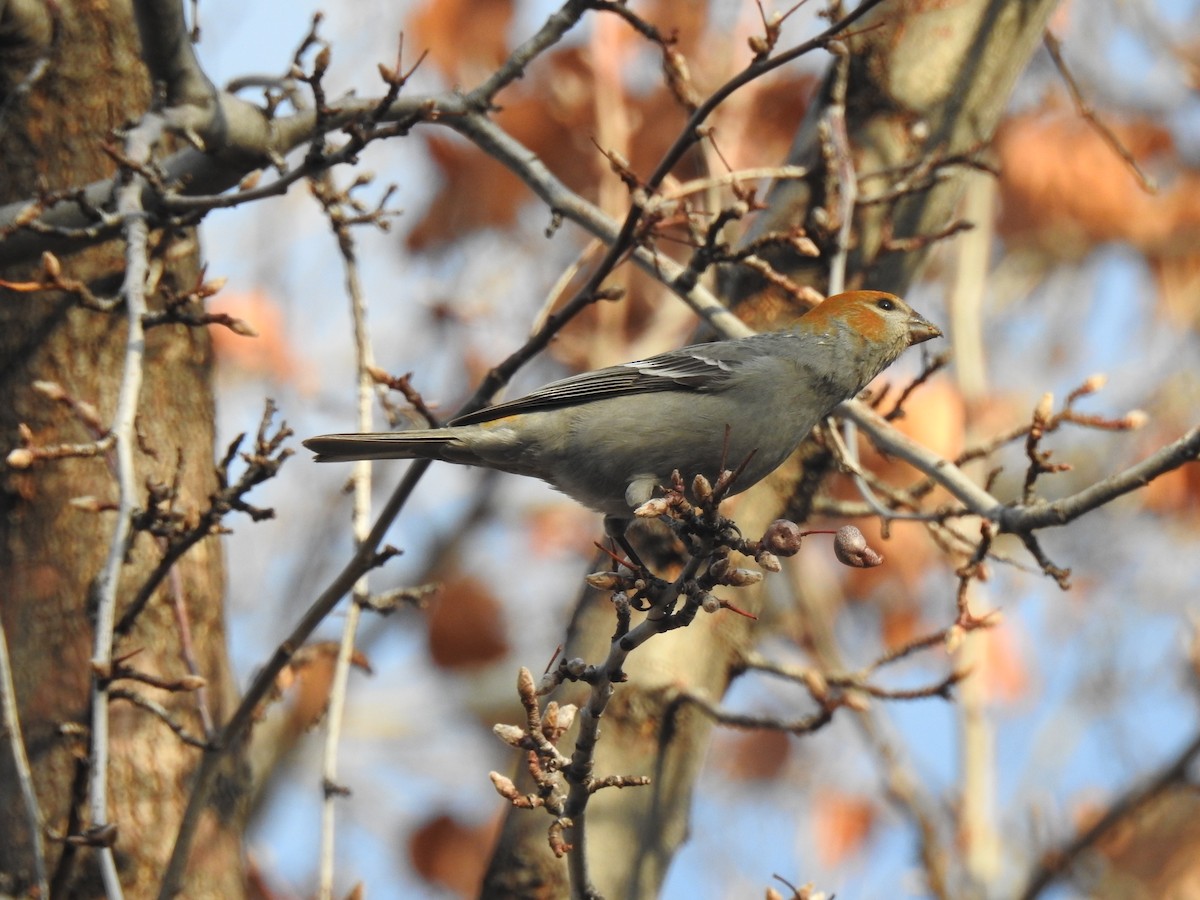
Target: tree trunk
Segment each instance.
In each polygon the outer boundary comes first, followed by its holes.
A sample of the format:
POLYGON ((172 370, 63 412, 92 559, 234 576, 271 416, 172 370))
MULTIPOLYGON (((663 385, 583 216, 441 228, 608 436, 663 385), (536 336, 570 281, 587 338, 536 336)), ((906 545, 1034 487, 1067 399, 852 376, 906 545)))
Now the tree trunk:
MULTIPOLYGON (((88 831, 85 800, 93 630, 91 588, 111 545, 117 492, 110 453, 3 468, 0 496, 0 607, 11 656, 20 717, 47 839, 46 852, 54 896, 103 896, 94 851, 64 838, 88 831), (76 498, 96 498, 102 511, 90 509, 76 498)), ((102 148, 114 130, 145 111, 151 94, 129 2, 47 4, 20 0, 0 7, 0 117, 0 157, 4 162, 0 204, 112 176, 116 166, 102 148), (30 84, 29 74, 44 61, 44 73, 30 84)), ((93 404, 104 427, 111 423, 122 372, 126 331, 123 306, 107 313, 83 308, 74 296, 60 292, 19 293, 0 287, 0 431, 4 455, 20 444, 18 426, 29 426, 34 446, 90 442, 98 436, 67 402, 57 402, 34 387, 37 382, 55 382, 72 400, 93 404)), ((134 680, 115 684, 160 705, 191 735, 204 738, 203 706, 216 723, 225 719, 233 693, 224 637, 222 553, 216 537, 206 538, 182 557, 130 631, 117 639, 114 655, 136 670, 174 681, 193 669, 208 682, 202 691, 168 692, 134 680)), ((215 488, 210 339, 205 329, 166 324, 147 331, 145 375, 138 412, 137 485, 179 485, 174 511, 193 521, 215 488)), ((185 745, 160 719, 122 699, 112 700, 108 822, 116 826, 114 853, 127 897, 153 896, 172 844, 198 751, 185 745)), ((237 897, 243 893, 239 793, 233 784, 198 840, 186 897, 237 897)), ((32 883, 31 838, 7 738, 0 760, 0 893, 28 894, 32 883)), ((164 267, 149 304, 160 309, 166 291, 191 289, 199 271, 196 234, 152 234, 153 257, 164 267)), ((112 296, 120 287, 124 265, 122 244, 115 242, 61 257, 63 277, 85 282, 97 295, 112 296)), ((162 554, 157 538, 136 532, 119 583, 117 619, 162 554)), ((21 266, 0 272, 8 282, 38 280, 40 266, 21 266)))

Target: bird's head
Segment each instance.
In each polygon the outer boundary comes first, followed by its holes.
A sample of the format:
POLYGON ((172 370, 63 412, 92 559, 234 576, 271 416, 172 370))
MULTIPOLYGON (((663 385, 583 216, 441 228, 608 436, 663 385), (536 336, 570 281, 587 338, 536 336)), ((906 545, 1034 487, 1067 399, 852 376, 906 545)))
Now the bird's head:
POLYGON ((856 337, 865 344, 879 348, 883 353, 893 359, 909 346, 941 336, 942 332, 896 295, 882 291, 856 290, 831 296, 801 318, 799 328, 817 333, 840 334, 856 337))

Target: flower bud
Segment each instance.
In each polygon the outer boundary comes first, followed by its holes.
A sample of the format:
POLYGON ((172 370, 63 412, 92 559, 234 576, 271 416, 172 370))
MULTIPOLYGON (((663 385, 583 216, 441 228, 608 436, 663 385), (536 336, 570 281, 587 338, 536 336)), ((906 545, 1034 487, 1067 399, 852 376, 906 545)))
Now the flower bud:
POLYGON ((505 724, 497 724, 493 726, 493 734, 505 743, 516 748, 521 748, 526 736, 524 730, 517 726, 505 724))
POLYGON ((868 568, 880 565, 883 561, 883 557, 868 545, 865 537, 857 527, 848 525, 839 529, 835 538, 834 547, 836 558, 845 565, 857 568, 868 568))
POLYGON ((1130 430, 1136 430, 1145 426, 1149 420, 1149 415, 1143 410, 1138 409, 1130 412, 1120 421, 1124 428, 1130 430))
POLYGON ((801 528, 797 524, 786 519, 776 519, 767 529, 762 538, 761 543, 765 550, 778 556, 787 557, 793 556, 799 551, 803 536, 801 528))
POLYGON ((574 704, 564 704, 558 708, 557 719, 557 728, 560 736, 571 728, 579 708, 574 704))
POLYGON ((58 382, 46 380, 37 380, 32 383, 33 389, 47 398, 52 401, 60 402, 66 399, 68 395, 65 390, 58 382))
POLYGON ((828 683, 823 673, 815 669, 806 669, 802 675, 802 679, 811 696, 818 701, 824 701, 828 696, 829 692, 828 687, 828 683))
POLYGON ((1034 411, 1033 420, 1035 427, 1044 428, 1051 418, 1053 411, 1054 396, 1053 393, 1048 392, 1043 395, 1034 411))
POLYGON ((512 800, 520 796, 519 792, 511 779, 497 772, 493 771, 489 773, 489 777, 498 793, 503 797, 507 799, 512 800))
POLYGON ((9 468, 16 469, 27 469, 34 463, 34 452, 28 448, 20 447, 11 451, 6 458, 6 464, 9 468))
POLYGON ((664 515, 668 512, 670 507, 666 498, 658 497, 649 500, 642 504, 634 510, 634 515, 641 518, 655 518, 664 515))
POLYGON ((859 690, 849 690, 844 696, 844 706, 857 712, 867 712, 870 708, 870 700, 868 696, 859 690))
POLYGON ((755 562, 765 570, 771 572, 777 572, 781 571, 781 564, 778 557, 774 554, 764 550, 758 552, 755 556, 755 562))
POLYGON ((749 586, 761 582, 764 577, 761 571, 743 568, 734 568, 726 572, 722 579, 723 583, 731 586, 740 587, 749 586))
POLYGON ((625 580, 622 576, 615 572, 608 571, 589 573, 585 578, 586 583, 591 587, 597 590, 606 591, 611 591, 616 590, 624 584, 625 580))
POLYGON ((954 653, 960 648, 965 638, 966 631, 960 624, 955 624, 946 630, 944 641, 945 648, 948 653, 954 653))
POLYGON ((43 271, 48 278, 53 281, 57 281, 61 275, 61 265, 57 257, 46 250, 42 255, 41 259, 43 271))

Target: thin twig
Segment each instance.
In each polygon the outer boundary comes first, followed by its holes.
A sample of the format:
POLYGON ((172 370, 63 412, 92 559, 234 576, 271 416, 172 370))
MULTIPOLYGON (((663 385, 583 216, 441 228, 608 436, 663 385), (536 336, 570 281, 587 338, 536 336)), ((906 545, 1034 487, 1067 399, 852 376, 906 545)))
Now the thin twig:
MULTIPOLYGON (((352 589, 352 601, 347 609, 330 689, 322 767, 322 781, 325 786, 322 810, 318 896, 325 900, 332 898, 336 823, 336 801, 346 793, 338 787, 338 759, 350 667, 355 651, 355 639, 362 610, 370 595, 368 578, 364 572, 352 589)), ((367 325, 365 296, 362 289, 354 241, 343 207, 346 197, 336 189, 332 177, 327 174, 314 183, 314 191, 322 205, 333 229, 343 261, 346 292, 350 301, 356 357, 357 429, 366 433, 374 429, 372 412, 375 382, 371 373, 375 366, 367 325)), ((352 527, 355 540, 360 546, 370 533, 372 465, 368 460, 355 463, 352 475, 354 490, 352 527)))
POLYGON ((0 619, 0 728, 7 738, 13 767, 19 787, 29 835, 29 846, 39 897, 50 898, 43 835, 43 819, 33 781, 33 777, 25 747, 5 630, 0 619))
POLYGON ((836 251, 831 259, 828 278, 828 293, 833 296, 845 290, 845 271, 849 253, 858 194, 858 186, 853 153, 847 132, 845 107, 850 61, 849 50, 843 44, 833 43, 829 46, 835 57, 835 76, 829 104, 824 114, 823 124, 828 148, 826 170, 837 180, 834 188, 837 201, 837 240, 836 251))
POLYGON ((1129 168, 1143 189, 1149 193, 1156 194, 1159 190, 1156 180, 1145 173, 1130 151, 1113 131, 1098 115, 1092 106, 1084 97, 1081 89, 1062 55, 1061 42, 1050 30, 1046 30, 1043 37, 1044 44, 1067 87, 1075 104, 1078 114, 1088 122, 1104 141, 1121 159, 1129 168))
MULTIPOLYGON (((132 531, 132 518, 136 507, 135 424, 143 375, 145 347, 143 317, 148 310, 145 291, 149 270, 148 250, 149 228, 141 204, 142 176, 127 171, 126 181, 117 196, 117 210, 124 223, 126 268, 122 290, 127 316, 127 333, 123 370, 111 432, 115 442, 118 495, 117 511, 106 562, 95 583, 96 608, 92 668, 91 720, 88 801, 92 830, 106 826, 108 811, 107 779, 109 742, 109 691, 118 582, 132 531)), ((151 114, 128 133, 125 155, 131 159, 148 162, 161 131, 162 121, 151 114)), ((124 896, 111 845, 98 848, 106 894, 112 900, 124 896)))
POLYGON ((1200 753, 1200 735, 1196 735, 1183 750, 1159 772, 1131 789, 1113 801, 1103 816, 1060 849, 1043 855, 1042 861, 1030 877, 1025 888, 1020 895, 1021 900, 1034 900, 1050 885, 1069 872, 1072 866, 1084 852, 1094 846, 1115 828, 1176 783, 1186 782, 1188 769, 1200 753))

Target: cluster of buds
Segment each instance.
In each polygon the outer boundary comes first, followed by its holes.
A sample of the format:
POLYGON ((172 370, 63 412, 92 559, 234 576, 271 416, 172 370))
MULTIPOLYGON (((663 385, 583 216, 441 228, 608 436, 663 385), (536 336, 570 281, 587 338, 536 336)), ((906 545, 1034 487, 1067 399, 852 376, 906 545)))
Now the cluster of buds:
POLYGON ((546 808, 554 815, 561 817, 566 798, 566 787, 561 773, 571 761, 556 746, 574 723, 577 709, 574 705, 562 705, 550 700, 544 711, 540 709, 538 691, 532 673, 522 666, 518 676, 518 693, 526 713, 525 726, 498 724, 493 727, 493 733, 509 746, 526 752, 526 766, 535 785, 535 792, 523 795, 511 778, 494 771, 488 774, 498 793, 518 808, 546 808))
POLYGON ((857 526, 847 525, 835 530, 803 530, 795 523, 785 519, 776 519, 767 529, 758 543, 743 542, 743 546, 736 548, 753 557, 764 570, 775 572, 780 570, 779 557, 790 557, 798 552, 805 537, 816 534, 834 534, 834 553, 838 561, 847 566, 855 568, 871 568, 883 563, 883 556, 870 547, 865 536, 857 526))
MULTIPOLYGON (((664 518, 670 520, 674 533, 683 541, 694 559, 693 571, 682 578, 670 599, 657 601, 673 607, 673 597, 686 596, 685 610, 691 610, 680 625, 686 624, 697 609, 713 612, 723 608, 737 609, 709 592, 717 586, 744 587, 762 582, 764 572, 781 571, 780 557, 791 557, 799 551, 804 537, 814 534, 833 534, 835 557, 846 566, 864 569, 882 564, 883 557, 870 547, 859 528, 847 525, 838 530, 802 530, 798 524, 782 518, 771 523, 758 541, 746 540, 734 522, 721 516, 717 509, 737 478, 737 471, 724 470, 714 484, 702 475, 693 476, 689 486, 677 470, 662 495, 645 502, 634 511, 639 518, 664 518), (753 559, 759 569, 740 567, 730 557, 734 551, 753 559)), ((669 586, 640 568, 636 570, 595 572, 587 576, 588 585, 598 590, 614 592, 614 597, 641 610, 649 609, 669 586)))

